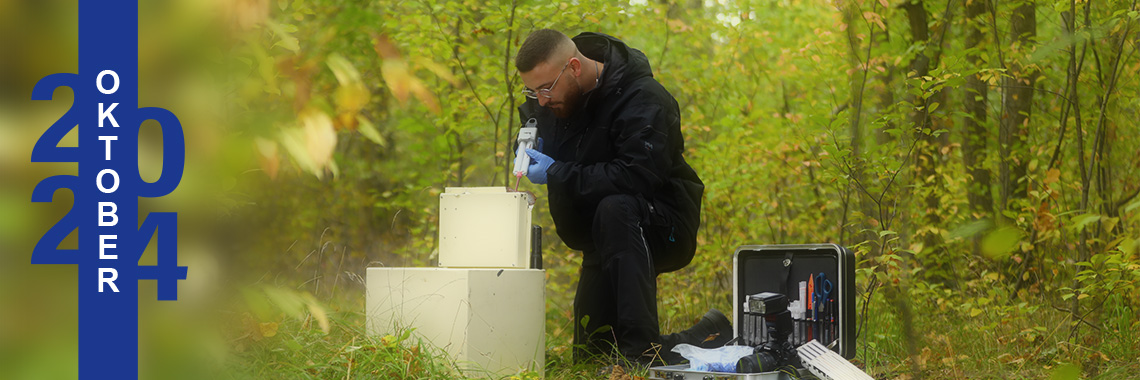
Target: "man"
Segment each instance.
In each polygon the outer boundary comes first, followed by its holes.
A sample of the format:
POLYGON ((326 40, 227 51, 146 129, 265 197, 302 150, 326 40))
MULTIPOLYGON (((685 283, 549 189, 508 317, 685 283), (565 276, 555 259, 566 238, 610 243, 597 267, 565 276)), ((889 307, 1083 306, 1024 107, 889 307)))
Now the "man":
POLYGON ((722 313, 712 309, 696 326, 684 332, 660 336, 656 306, 656 275, 685 267, 693 258, 704 184, 684 159, 678 102, 653 78, 646 55, 613 37, 596 33, 583 33, 571 39, 558 31, 546 29, 533 32, 519 48, 515 61, 529 100, 519 108, 523 121, 534 118, 538 121, 539 148, 526 151, 532 159, 527 176, 532 183, 547 185, 550 209, 558 235, 570 248, 584 252, 574 309, 575 324, 576 362, 588 355, 606 354, 614 346, 626 359, 645 366, 658 357, 670 364, 681 359, 669 350, 678 343, 721 345, 733 336, 730 323, 722 313))

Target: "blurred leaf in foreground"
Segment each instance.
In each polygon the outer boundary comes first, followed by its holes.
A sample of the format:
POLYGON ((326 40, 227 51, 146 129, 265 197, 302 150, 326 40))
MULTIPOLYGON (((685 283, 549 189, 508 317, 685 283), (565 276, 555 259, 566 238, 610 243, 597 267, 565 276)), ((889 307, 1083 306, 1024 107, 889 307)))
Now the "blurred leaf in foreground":
POLYGON ((1003 259, 1009 256, 1013 249, 1017 247, 1022 235, 1021 231, 1014 227, 1002 227, 992 232, 985 237, 982 242, 982 251, 988 257, 995 260, 1003 259))

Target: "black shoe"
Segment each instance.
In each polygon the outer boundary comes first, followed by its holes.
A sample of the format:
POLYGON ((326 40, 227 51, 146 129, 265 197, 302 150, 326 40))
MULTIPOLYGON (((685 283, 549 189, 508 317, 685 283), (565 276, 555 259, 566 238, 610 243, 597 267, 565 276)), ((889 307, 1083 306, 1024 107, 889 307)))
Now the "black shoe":
POLYGON ((710 309, 702 318, 691 330, 696 330, 700 334, 704 334, 700 343, 695 345, 704 348, 717 348, 725 345, 733 338, 734 332, 730 321, 723 313, 716 309, 710 309))
POLYGON ((672 352, 672 348, 683 343, 703 348, 717 348, 723 346, 733 338, 733 329, 730 321, 721 311, 711 308, 701 319, 700 321, 690 328, 681 332, 661 336, 662 348, 661 357, 668 364, 680 364, 683 360, 679 354, 672 352))

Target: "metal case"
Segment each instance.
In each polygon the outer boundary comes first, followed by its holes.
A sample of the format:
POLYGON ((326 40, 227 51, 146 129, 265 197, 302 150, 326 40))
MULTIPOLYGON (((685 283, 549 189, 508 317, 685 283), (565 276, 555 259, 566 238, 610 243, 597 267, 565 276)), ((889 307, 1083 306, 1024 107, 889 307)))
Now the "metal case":
POLYGON ((651 368, 649 372, 649 379, 658 380, 789 380, 792 378, 784 373, 775 371, 771 372, 743 374, 716 372, 694 371, 688 370, 689 366, 686 363, 681 365, 663 366, 651 368))
MULTIPOLYGON (((836 244, 807 244, 803 245, 751 245, 738 247, 733 258, 733 321, 737 337, 742 333, 744 312, 742 305, 748 295, 763 292, 777 292, 785 294, 790 301, 799 299, 798 283, 822 272, 833 284, 832 293, 837 307, 834 316, 836 320, 835 339, 837 343, 832 349, 849 360, 855 355, 855 260, 853 252, 836 244)), ((826 345, 831 342, 820 342, 826 345)))
MULTIPOLYGON (((743 305, 748 295, 766 292, 777 292, 786 295, 790 301, 799 299, 798 282, 821 272, 833 283, 833 291, 837 306, 836 337, 837 345, 831 349, 850 360, 855 354, 855 332, 854 255, 850 250, 835 244, 807 244, 803 245, 750 245, 738 247, 733 256, 733 322, 736 338, 740 339, 745 328, 743 305)), ((791 378, 785 373, 773 372, 744 374, 732 373, 692 371, 687 364, 655 367, 650 369, 650 379, 667 380, 783 380, 791 378)), ((799 372, 802 376, 806 371, 800 368, 799 372)))

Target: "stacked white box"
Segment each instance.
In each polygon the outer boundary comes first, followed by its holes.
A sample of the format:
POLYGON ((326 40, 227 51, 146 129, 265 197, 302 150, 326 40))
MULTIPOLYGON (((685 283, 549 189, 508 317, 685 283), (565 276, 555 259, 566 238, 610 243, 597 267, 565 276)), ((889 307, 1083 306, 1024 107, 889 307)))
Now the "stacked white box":
POLYGON ((507 192, 505 187, 446 188, 440 196, 439 266, 451 268, 467 267, 528 269, 531 238, 531 210, 528 193, 507 192))
POLYGON ((506 376, 527 369, 542 374, 545 360, 544 270, 534 270, 468 268, 367 268, 367 331, 374 335, 392 334, 412 327, 416 334, 443 350, 458 363, 459 367, 469 376, 506 376))
POLYGON ((468 377, 502 377, 528 370, 543 374, 545 359, 545 329, 544 270, 529 269, 531 210, 528 195, 498 188, 447 188, 440 197, 439 268, 367 268, 366 327, 370 335, 397 334, 411 328, 417 336, 446 352, 468 377))

